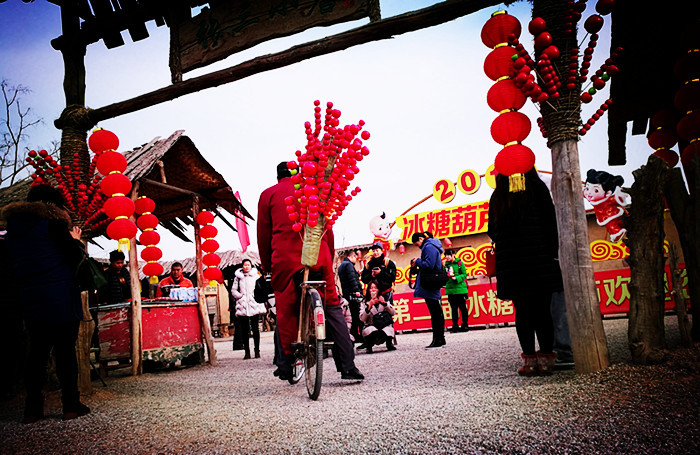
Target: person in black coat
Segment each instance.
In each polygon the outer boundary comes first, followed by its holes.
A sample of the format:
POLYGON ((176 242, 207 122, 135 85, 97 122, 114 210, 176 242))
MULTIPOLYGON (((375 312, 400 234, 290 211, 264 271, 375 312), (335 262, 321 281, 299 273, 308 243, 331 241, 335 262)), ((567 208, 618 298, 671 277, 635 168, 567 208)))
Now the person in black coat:
POLYGON ((549 190, 534 168, 525 174, 525 190, 514 192, 509 191, 509 177, 502 175, 496 176, 496 187, 490 199, 488 233, 495 245, 497 293, 499 299, 512 301, 515 308, 516 330, 522 350, 523 365, 517 372, 522 375, 551 374, 554 362, 553 345, 553 325, 550 307, 553 292, 564 290, 558 258, 558 234, 555 210, 549 190), (541 350, 535 350, 535 336, 541 350))
POLYGON ((27 392, 24 415, 24 423, 32 423, 44 416, 44 400, 43 391, 50 351, 53 346, 56 360, 56 369, 62 391, 63 417, 65 421, 90 413, 90 409, 79 401, 78 370, 75 348, 80 322, 83 317, 79 286, 76 277, 77 266, 84 254, 80 228, 74 227, 68 214, 63 208, 63 200, 59 191, 48 185, 36 185, 30 189, 26 202, 18 202, 7 205, 0 216, 7 224, 6 244, 12 266, 13 281, 21 303, 23 316, 30 340, 30 350, 26 365, 25 385, 27 392))
POLYGON ((351 324, 350 333, 356 342, 361 342, 363 338, 362 335, 362 328, 363 324, 360 318, 360 308, 362 300, 362 286, 360 282, 359 275, 355 267, 357 259, 357 255, 355 251, 351 250, 338 267, 337 272, 341 285, 342 293, 343 297, 348 301, 352 320, 351 324))
POLYGON ((367 263, 361 275, 362 282, 366 284, 374 280, 378 283, 380 294, 386 302, 393 303, 393 286, 396 279, 396 267, 394 262, 385 257, 382 243, 377 242, 370 247, 372 252, 372 257, 367 263))
POLYGON ((107 285, 103 288, 101 293, 103 302, 107 304, 113 304, 125 302, 131 298, 131 283, 129 270, 125 265, 125 256, 123 252, 116 250, 110 253, 110 265, 105 274, 107 281, 107 285))

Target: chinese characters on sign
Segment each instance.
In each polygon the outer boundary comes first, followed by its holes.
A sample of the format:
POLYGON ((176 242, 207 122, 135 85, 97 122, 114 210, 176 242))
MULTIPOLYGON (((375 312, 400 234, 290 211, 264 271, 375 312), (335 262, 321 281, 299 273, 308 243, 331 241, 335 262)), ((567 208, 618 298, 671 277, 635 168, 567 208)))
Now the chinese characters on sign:
POLYGON ((428 212, 399 216, 396 220, 397 226, 403 230, 401 240, 408 241, 414 232, 432 232, 435 238, 443 238, 481 233, 487 231, 489 201, 487 201, 464 205, 428 212))

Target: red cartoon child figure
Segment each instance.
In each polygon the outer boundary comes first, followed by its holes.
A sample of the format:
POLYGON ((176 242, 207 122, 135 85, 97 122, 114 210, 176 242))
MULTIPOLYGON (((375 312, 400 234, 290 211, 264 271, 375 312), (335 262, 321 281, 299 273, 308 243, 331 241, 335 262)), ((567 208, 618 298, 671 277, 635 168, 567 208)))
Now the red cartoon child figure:
POLYGON ((373 243, 381 242, 385 254, 388 258, 389 252, 393 248, 393 244, 389 238, 392 231, 391 223, 387 220, 385 212, 382 214, 374 217, 370 220, 369 227, 371 232, 374 236, 373 243))
POLYGON ((614 176, 608 172, 591 169, 587 173, 587 177, 586 182, 583 188, 583 195, 593 206, 597 221, 600 226, 605 226, 610 236, 611 242, 617 242, 625 236, 627 230, 622 227, 622 217, 626 212, 624 207, 630 204, 631 200, 629 195, 621 191, 620 186, 625 180, 620 176, 614 176))

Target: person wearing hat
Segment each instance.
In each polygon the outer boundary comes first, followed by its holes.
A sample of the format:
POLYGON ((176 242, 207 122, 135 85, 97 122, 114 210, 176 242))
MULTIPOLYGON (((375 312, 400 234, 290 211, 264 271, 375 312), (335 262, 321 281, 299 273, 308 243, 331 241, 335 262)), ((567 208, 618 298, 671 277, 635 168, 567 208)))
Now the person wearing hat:
POLYGON ((123 252, 116 250, 110 252, 110 265, 105 273, 107 281, 107 285, 103 289, 102 294, 102 301, 106 304, 113 304, 128 301, 131 297, 131 291, 130 274, 127 266, 125 268, 125 256, 123 252))
POLYGON ((372 255, 362 272, 361 279, 363 283, 368 284, 373 280, 378 283, 379 292, 386 302, 393 303, 393 289, 396 278, 396 264, 384 255, 384 248, 381 242, 376 242, 370 247, 372 255))
POLYGON ((53 349, 60 386, 64 421, 87 415, 91 410, 81 402, 78 387, 78 368, 75 349, 80 322, 83 318, 80 290, 76 275, 76 269, 84 254, 84 246, 80 240, 82 233, 81 228, 73 226, 70 216, 65 210, 62 194, 50 185, 35 185, 29 191, 26 202, 15 202, 3 207, 0 218, 6 221, 7 234, 5 238, 12 276, 11 281, 18 295, 29 339, 29 350, 26 362, 25 382, 26 394, 23 423, 33 423, 44 417, 44 396, 43 392, 51 350, 53 349))
MULTIPOLYGON (((301 264, 303 242, 299 234, 292 230, 292 223, 288 216, 285 199, 290 198, 294 199, 294 185, 286 162, 281 162, 277 167, 277 175, 278 183, 264 190, 260 196, 258 204, 257 231, 258 245, 261 262, 263 269, 272 273, 271 284, 274 290, 278 321, 275 338, 279 341, 279 356, 274 360, 278 368, 273 374, 283 380, 288 380, 292 373, 293 352, 292 344, 297 338, 300 297, 298 278, 305 268, 301 264)), ((332 229, 328 229, 322 237, 318 261, 310 272, 326 283, 325 297, 326 327, 333 339, 333 359, 342 379, 349 380, 361 380, 365 378, 354 364, 354 351, 335 285, 335 277, 333 269, 334 239, 332 229)))

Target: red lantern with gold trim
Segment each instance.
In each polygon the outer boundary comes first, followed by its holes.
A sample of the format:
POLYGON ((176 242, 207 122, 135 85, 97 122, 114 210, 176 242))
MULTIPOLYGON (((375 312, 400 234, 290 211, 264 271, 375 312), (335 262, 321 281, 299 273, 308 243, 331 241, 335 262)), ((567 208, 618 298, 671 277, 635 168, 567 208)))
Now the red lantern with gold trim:
POLYGON ((141 234, 139 238, 139 242, 143 245, 157 245, 160 241, 160 235, 154 230, 144 230, 141 234))
POLYGON ((109 238, 119 241, 122 247, 124 238, 128 243, 128 239, 134 238, 137 232, 137 228, 136 225, 125 217, 121 218, 117 218, 108 225, 106 232, 109 238))
POLYGON ((526 95, 519 89, 511 79, 497 81, 489 90, 487 94, 487 102, 490 108, 497 112, 501 112, 507 110, 518 110, 523 107, 527 99, 526 95))
POLYGON ((696 111, 689 114, 680 119, 677 126, 676 130, 679 136, 684 140, 688 142, 700 138, 700 111, 696 111))
POLYGON ((678 142, 678 137, 674 130, 667 128, 658 128, 649 135, 648 142, 651 148, 656 150, 661 149, 667 149, 672 147, 678 142))
POLYGON ((484 25, 481 31, 481 40, 486 46, 492 49, 499 44, 508 42, 508 37, 512 35, 516 38, 519 38, 521 31, 521 25, 518 19, 510 15, 505 11, 497 11, 484 25))
POLYGON ((669 167, 673 168, 678 164, 679 160, 679 156, 675 151, 661 148, 657 150, 652 154, 662 159, 667 163, 669 167))
POLYGON ((512 55, 517 55, 517 51, 511 46, 502 46, 491 51, 487 56, 484 63, 484 72, 489 78, 495 81, 504 76, 508 76, 509 72, 513 65, 512 55))
POLYGON ((205 255, 204 255, 202 259, 202 263, 208 267, 217 267, 221 262, 221 258, 218 254, 214 253, 209 253, 205 255))
POLYGON ((531 130, 531 123, 529 119, 526 115, 519 112, 514 111, 504 113, 498 116, 493 122, 491 126, 491 134, 495 142, 504 145, 511 142, 522 142, 529 134, 531 130))
POLYGON ((96 164, 97 169, 102 175, 106 176, 113 172, 123 173, 127 167, 127 163, 126 159, 122 154, 112 150, 104 151, 97 159, 96 164))
POLYGON ((123 196, 115 196, 106 200, 103 206, 104 213, 110 218, 115 219, 120 216, 129 216, 134 213, 134 202, 129 197, 123 196))
POLYGON ((109 150, 116 150, 119 145, 118 137, 113 132, 103 129, 98 129, 93 132, 88 140, 88 145, 91 151, 97 155, 109 150))
MULTIPOLYGON (((144 275, 156 278, 155 283, 159 282, 157 279, 159 275, 163 274, 164 270, 162 265, 156 262, 151 262, 144 265, 143 270, 144 275)), ((153 281, 150 282, 153 283, 153 281)))
POLYGON ((151 214, 142 214, 137 220, 138 227, 142 230, 145 231, 149 229, 154 229, 158 226, 159 220, 155 215, 151 214))
POLYGON ((142 250, 141 254, 141 258, 145 261, 149 262, 153 262, 157 261, 162 258, 162 252, 159 247, 153 246, 148 246, 142 250))
POLYGON ((135 202, 135 212, 140 215, 147 213, 152 213, 155 209, 155 202, 150 198, 143 196, 138 198, 135 202))

